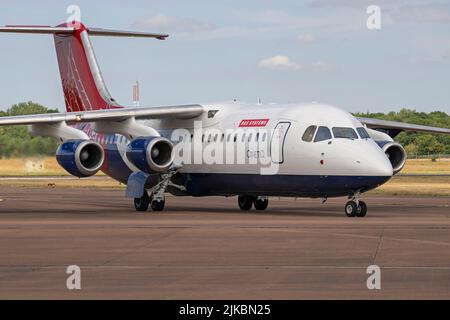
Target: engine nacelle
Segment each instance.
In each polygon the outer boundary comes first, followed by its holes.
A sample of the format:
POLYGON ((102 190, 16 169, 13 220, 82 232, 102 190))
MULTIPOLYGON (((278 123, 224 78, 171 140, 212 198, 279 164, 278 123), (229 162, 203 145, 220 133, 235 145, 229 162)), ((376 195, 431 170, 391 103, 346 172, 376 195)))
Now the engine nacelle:
POLYGON ((404 149, 399 143, 389 141, 387 142, 378 142, 378 143, 385 153, 392 165, 394 173, 395 174, 399 173, 404 167, 406 163, 407 157, 406 151, 404 149))
POLYGON ((172 165, 174 160, 173 145, 169 140, 161 137, 142 137, 132 140, 128 146, 126 154, 130 162, 143 172, 148 173, 162 173, 168 171, 172 165))
POLYGON ((100 170, 105 158, 104 151, 101 145, 93 141, 87 140, 68 140, 59 147, 56 153, 56 160, 65 170, 74 176, 79 177, 89 177, 95 175, 100 170))

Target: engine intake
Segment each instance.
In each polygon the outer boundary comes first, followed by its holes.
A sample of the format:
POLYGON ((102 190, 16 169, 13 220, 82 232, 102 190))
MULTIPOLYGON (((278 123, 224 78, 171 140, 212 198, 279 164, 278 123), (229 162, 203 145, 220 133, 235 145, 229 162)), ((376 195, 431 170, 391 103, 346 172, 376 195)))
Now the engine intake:
POLYGON ((167 139, 159 137, 141 137, 133 140, 128 146, 126 154, 130 162, 140 170, 147 173, 162 173, 168 171, 172 165, 174 160, 173 148, 173 144, 167 139))
POLYGON ((57 162, 69 173, 77 177, 89 177, 95 175, 100 170, 105 158, 104 151, 101 145, 93 141, 87 140, 68 140, 59 147, 56 153, 57 162))
POLYGON ((394 173, 395 174, 399 173, 404 167, 407 159, 407 155, 406 152, 403 147, 399 144, 395 142, 389 142, 385 144, 382 148, 392 165, 394 173))

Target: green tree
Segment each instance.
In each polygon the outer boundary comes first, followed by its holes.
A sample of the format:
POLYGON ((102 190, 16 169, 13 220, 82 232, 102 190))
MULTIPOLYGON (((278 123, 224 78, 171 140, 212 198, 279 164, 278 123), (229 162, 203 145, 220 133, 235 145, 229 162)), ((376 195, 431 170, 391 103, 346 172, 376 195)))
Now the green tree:
POLYGON ((416 142, 418 148, 422 154, 433 154, 442 153, 444 150, 444 145, 438 141, 436 137, 432 135, 421 135, 415 140, 415 144, 416 142))
POLYGON ((15 104, 10 108, 6 111, 6 116, 12 116, 25 115, 36 114, 52 113, 56 113, 60 112, 56 109, 49 109, 37 103, 35 103, 30 101, 30 102, 15 104))
POLYGON ((413 143, 409 143, 411 144, 406 145, 405 150, 407 153, 412 155, 413 154, 417 154, 419 150, 418 146, 413 143))
MULTIPOLYGON (((54 155, 56 149, 58 145, 57 141, 51 138, 37 137, 33 137, 29 132, 26 126, 14 126, 10 127, 0 127, 0 157, 17 157, 43 155, 54 155)), ((0 117, 26 115, 31 114, 54 113, 59 111, 54 109, 49 109, 37 103, 28 102, 13 105, 12 107, 5 111, 0 111, 0 117)))

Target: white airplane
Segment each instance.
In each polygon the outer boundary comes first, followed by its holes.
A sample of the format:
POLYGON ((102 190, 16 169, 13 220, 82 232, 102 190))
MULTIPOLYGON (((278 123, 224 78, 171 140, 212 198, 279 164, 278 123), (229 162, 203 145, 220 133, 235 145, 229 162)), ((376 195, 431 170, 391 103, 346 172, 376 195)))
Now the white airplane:
POLYGON ((403 123, 354 117, 349 113, 333 106, 315 103, 297 104, 247 104, 234 101, 192 105, 153 107, 123 108, 111 97, 98 66, 89 36, 143 37, 164 40, 169 35, 90 28, 78 22, 56 26, 7 26, 0 28, 0 32, 40 34, 52 34, 54 38, 67 111, 66 113, 20 116, 0 118, 0 126, 28 125, 32 134, 57 138, 62 142, 56 153, 57 162, 71 174, 78 177, 89 177, 101 170, 109 176, 127 185, 126 196, 133 198, 136 211, 146 211, 150 205, 154 211, 163 211, 165 203, 165 193, 181 196, 238 196, 238 204, 241 210, 266 210, 270 196, 323 198, 347 196, 350 200, 345 206, 345 214, 350 217, 364 217, 367 213, 367 206, 360 198, 361 194, 382 185, 403 169, 407 156, 402 146, 392 140, 400 131, 415 131, 450 135, 450 129, 437 128, 403 123))

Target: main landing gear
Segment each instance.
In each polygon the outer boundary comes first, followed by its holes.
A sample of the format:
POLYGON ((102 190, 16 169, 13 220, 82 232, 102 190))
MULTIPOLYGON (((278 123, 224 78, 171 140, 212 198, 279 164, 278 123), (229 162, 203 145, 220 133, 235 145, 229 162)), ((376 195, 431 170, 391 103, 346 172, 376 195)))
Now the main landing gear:
POLYGON ((248 211, 252 209, 253 205, 257 211, 263 211, 267 209, 268 205, 269 202, 268 197, 260 196, 257 197, 253 196, 239 196, 238 199, 238 204, 240 209, 244 211, 248 211))
POLYGON ((175 184, 171 182, 172 177, 177 173, 177 169, 172 169, 167 173, 161 175, 161 180, 156 186, 151 189, 151 197, 145 189, 142 198, 135 198, 134 203, 136 211, 141 212, 147 211, 149 207, 155 212, 160 212, 164 210, 165 206, 165 198, 164 194, 169 186, 176 188, 182 191, 186 191, 185 187, 175 184))
POLYGON ((143 197, 134 199, 134 203, 136 211, 141 212, 146 212, 150 206, 152 210, 156 212, 160 212, 164 210, 165 204, 165 197, 163 196, 157 196, 153 195, 150 197, 147 192, 148 191, 145 191, 143 197))
POLYGON ((368 210, 367 206, 365 202, 359 200, 359 193, 356 193, 352 198, 352 200, 348 202, 345 206, 345 214, 349 217, 365 217, 367 214, 368 210))

